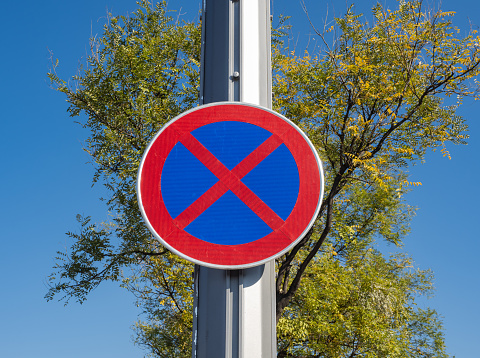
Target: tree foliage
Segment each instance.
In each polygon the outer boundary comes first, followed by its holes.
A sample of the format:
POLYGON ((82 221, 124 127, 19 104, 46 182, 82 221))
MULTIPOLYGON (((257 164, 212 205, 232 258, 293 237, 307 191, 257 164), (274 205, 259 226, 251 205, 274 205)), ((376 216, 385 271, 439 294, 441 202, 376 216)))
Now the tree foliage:
POLYGON ((58 77, 54 67, 49 77, 54 87, 68 97, 70 116, 75 117, 83 113, 87 115, 82 125, 91 131, 85 149, 91 157, 95 168, 94 183, 100 180, 110 192, 107 202, 109 211, 113 217, 109 222, 99 225, 91 224, 91 218, 79 218, 81 233, 68 233, 74 242, 69 255, 59 254, 55 273, 50 277, 53 284, 47 295, 48 299, 60 292, 66 293, 66 299, 73 297, 82 302, 88 293, 104 280, 120 280, 120 268, 133 266, 150 257, 166 254, 157 244, 143 222, 138 207, 135 190, 136 175, 141 157, 150 139, 168 121, 197 103, 198 81, 198 68, 200 52, 200 28, 198 24, 175 21, 167 15, 165 2, 152 7, 147 1, 142 1, 140 9, 130 16, 110 17, 102 37, 91 39, 91 52, 85 68, 81 68, 78 75, 73 77, 73 86, 58 77))
POLYGON ((400 202, 408 181, 404 171, 411 162, 422 160, 427 149, 440 147, 446 153, 445 143, 464 143, 466 127, 464 119, 454 114, 464 96, 477 96, 474 80, 478 73, 480 63, 478 38, 471 36, 461 39, 456 38, 457 30, 448 19, 452 13, 422 11, 422 2, 400 2, 398 11, 388 11, 378 5, 373 8, 374 22, 371 26, 350 10, 344 17, 336 20, 338 34, 330 46, 326 31, 317 35, 324 40, 325 48, 321 55, 300 57, 279 53, 277 57, 275 96, 278 109, 300 125, 315 143, 326 166, 328 187, 320 212, 319 228, 281 260, 277 282, 279 297, 277 307, 280 312, 291 299, 298 288, 303 274, 318 252, 322 243, 329 237, 333 239, 338 250, 344 250, 351 237, 362 239, 375 234, 397 244, 403 233, 402 218, 405 214, 405 206, 400 202), (359 208, 361 215, 350 209, 357 200, 352 200, 363 191, 369 196, 380 198, 378 202, 359 208), (351 234, 349 238, 342 234, 346 227, 338 224, 346 221, 351 234), (291 265, 304 251, 308 252, 298 265, 291 265), (457 96, 452 104, 448 104, 450 96, 457 96))
POLYGON ((153 258, 139 265, 135 274, 124 279, 122 285, 135 294, 138 303, 144 310, 146 321, 137 321, 134 327, 136 335, 135 343, 147 349, 156 357, 169 357, 191 358, 193 307, 193 265, 173 254, 168 254, 153 258))
POLYGON ((392 256, 388 261, 378 252, 367 246, 362 245, 348 251, 343 260, 332 259, 333 252, 319 256, 307 270, 302 284, 280 319, 278 326, 279 338, 279 357, 446 357, 440 323, 434 311, 417 309, 415 299, 421 294, 427 294, 432 289, 431 282, 432 278, 430 271, 412 270, 412 260, 401 255, 392 256))
MULTIPOLYGON (((416 308, 414 299, 431 291, 431 273, 411 268, 411 260, 402 256, 386 258, 373 249, 375 240, 384 240, 399 246, 407 233, 414 210, 405 202, 404 195, 415 183, 409 181, 407 166, 423 160, 427 150, 439 148, 446 157, 448 143, 464 143, 467 138, 465 120, 455 114, 464 97, 477 97, 477 78, 480 64, 479 39, 474 33, 461 38, 451 21, 453 13, 425 10, 421 1, 400 1, 395 12, 378 5, 372 8, 373 22, 369 23, 352 8, 331 27, 316 31, 323 44, 321 50, 299 56, 284 45, 282 28, 276 30, 273 43, 274 107, 301 127, 314 143, 325 166, 326 189, 319 216, 313 228, 297 246, 277 261, 277 319, 279 357, 445 357, 441 323, 433 310, 416 308)), ((73 243, 69 253, 59 253, 47 298, 52 299, 57 293, 83 302, 89 292, 105 280, 118 281, 136 295, 147 320, 136 324, 137 343, 157 357, 190 357, 192 306, 192 265, 171 254, 156 242, 143 223, 137 206, 135 183, 139 161, 150 139, 167 121, 197 104, 200 45, 200 24, 176 20, 166 10, 165 1, 154 6, 144 0, 130 17, 110 17, 101 37, 92 39, 90 57, 71 85, 57 76, 54 68, 49 76, 54 87, 66 95, 71 116, 79 116, 83 126, 91 131, 86 148, 95 167, 94 182, 103 182, 110 194, 107 201, 112 217, 109 222, 94 225, 90 218, 79 218, 82 228, 79 233, 69 233, 73 243)))

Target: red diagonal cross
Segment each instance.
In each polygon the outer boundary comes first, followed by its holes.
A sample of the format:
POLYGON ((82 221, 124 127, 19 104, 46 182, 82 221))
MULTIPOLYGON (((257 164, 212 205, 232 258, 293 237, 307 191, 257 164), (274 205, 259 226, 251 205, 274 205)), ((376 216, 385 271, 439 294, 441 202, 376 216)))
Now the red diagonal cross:
POLYGON ((179 141, 220 180, 175 218, 175 225, 181 229, 185 228, 229 190, 230 190, 258 216, 274 231, 281 227, 284 222, 278 215, 240 180, 283 143, 277 135, 271 136, 231 170, 226 167, 192 135, 187 132, 179 141))

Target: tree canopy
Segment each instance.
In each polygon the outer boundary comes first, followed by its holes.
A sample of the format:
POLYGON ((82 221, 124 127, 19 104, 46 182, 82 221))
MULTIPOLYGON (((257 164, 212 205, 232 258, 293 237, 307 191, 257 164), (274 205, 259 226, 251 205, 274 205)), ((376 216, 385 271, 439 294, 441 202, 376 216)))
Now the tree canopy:
MULTIPOLYGON (((288 30, 283 17, 273 32, 273 107, 302 128, 314 144, 324 164, 326 177, 325 195, 316 224, 297 246, 276 262, 278 357, 446 357, 441 323, 434 310, 417 308, 415 299, 432 291, 431 272, 413 268, 411 260, 405 256, 386 257, 374 249, 375 240, 385 240, 399 247, 407 234, 414 209, 405 202, 404 194, 417 184, 408 180, 408 166, 423 161, 426 150, 438 148, 448 157, 447 143, 466 143, 467 123, 455 113, 465 97, 478 97, 477 77, 480 69, 480 43, 475 31, 463 38, 452 24, 453 13, 425 9, 421 1, 400 1, 394 12, 376 4, 372 9, 373 22, 369 23, 351 7, 343 17, 336 18, 333 26, 315 31, 323 46, 312 53, 306 51, 300 55, 287 46, 288 30)), ((96 223, 89 217, 79 217, 81 231, 69 233, 73 243, 68 253, 59 252, 46 299, 56 296, 82 302, 90 291, 106 280, 116 281, 135 294, 145 313, 145 321, 136 323, 136 342, 157 357, 189 357, 192 319, 192 265, 167 251, 154 239, 141 219, 135 191, 136 175, 141 157, 149 141, 164 124, 184 111, 197 105, 200 53, 200 24, 172 18, 164 1, 154 5, 144 0, 131 16, 109 17, 102 36, 93 38, 87 62, 70 83, 57 77, 54 66, 49 75, 53 87, 66 95, 71 117, 77 117, 90 132, 85 149, 91 157, 95 168, 94 183, 103 183, 110 193, 107 202, 111 220, 96 223)))

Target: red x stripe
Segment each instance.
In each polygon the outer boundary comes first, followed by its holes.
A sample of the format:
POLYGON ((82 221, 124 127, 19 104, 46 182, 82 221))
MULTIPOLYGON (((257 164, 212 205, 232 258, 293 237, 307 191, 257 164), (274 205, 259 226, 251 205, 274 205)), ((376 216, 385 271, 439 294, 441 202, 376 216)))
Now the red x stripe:
POLYGON ((175 225, 181 229, 185 228, 229 190, 230 190, 270 227, 274 231, 281 227, 285 223, 280 217, 240 180, 276 149, 282 144, 281 140, 276 134, 271 136, 251 153, 235 167, 231 171, 226 167, 192 135, 187 132, 179 141, 220 180, 181 213, 174 221, 175 225))

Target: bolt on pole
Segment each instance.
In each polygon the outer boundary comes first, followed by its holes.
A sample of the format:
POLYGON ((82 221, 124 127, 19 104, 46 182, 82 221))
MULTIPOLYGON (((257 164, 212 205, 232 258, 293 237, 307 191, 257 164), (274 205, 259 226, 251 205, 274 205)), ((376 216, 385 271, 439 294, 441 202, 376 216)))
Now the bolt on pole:
MULTIPOLYGON (((194 315, 192 358, 272 358, 276 356, 275 291, 274 283, 275 275, 275 264, 273 260, 264 265, 240 270, 221 270, 199 266, 195 267, 194 315)), ((203 0, 202 13, 202 49, 200 95, 200 103, 205 104, 224 101, 240 101, 271 108, 271 62, 270 7, 269 0, 203 0)))

